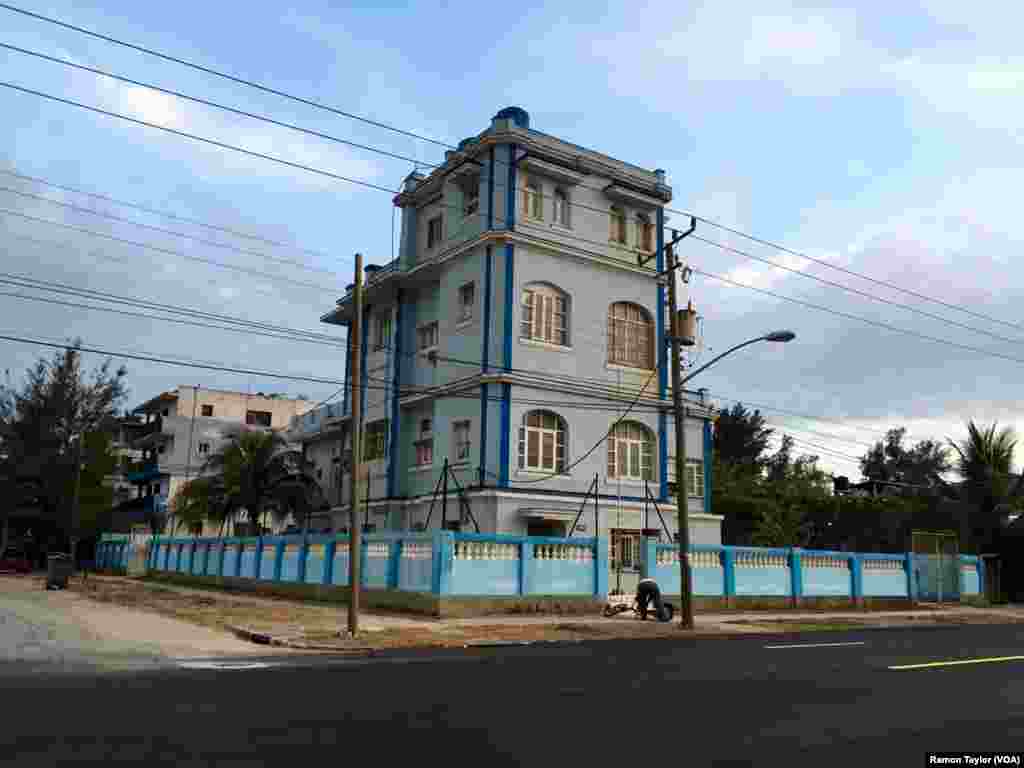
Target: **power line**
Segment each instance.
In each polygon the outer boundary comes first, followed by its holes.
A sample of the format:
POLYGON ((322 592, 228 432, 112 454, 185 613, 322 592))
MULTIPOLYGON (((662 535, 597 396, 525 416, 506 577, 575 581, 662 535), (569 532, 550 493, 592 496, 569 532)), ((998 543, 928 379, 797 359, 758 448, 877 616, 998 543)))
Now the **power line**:
POLYGON ((180 361, 157 356, 107 350, 68 343, 60 343, 41 341, 19 336, 0 334, 0 340, 59 349, 64 349, 103 355, 116 359, 128 359, 170 365, 276 379, 344 386, 344 382, 331 379, 239 368, 220 365, 205 364, 193 361, 180 361))
MULTIPOLYGON (((388 188, 369 182, 345 176, 262 153, 246 149, 157 124, 78 102, 31 89, 1 80, 0 86, 86 110, 99 114, 120 119, 140 125, 169 133, 195 141, 242 153, 247 155, 345 182, 385 192, 392 195, 397 194, 398 190, 388 188)), ((4 7, 1 2, 0 7, 4 7)))
POLYGON ((124 207, 132 208, 146 213, 242 238, 262 242, 269 245, 305 253, 324 258, 332 258, 329 254, 260 235, 211 223, 143 205, 135 202, 127 201, 64 184, 60 184, 38 177, 0 168, 0 174, 100 200, 124 207))
POLYGON ((1021 344, 1024 339, 1015 339, 999 335, 987 330, 956 321, 906 304, 888 299, 789 267, 778 262, 763 258, 742 250, 693 234, 691 238, 726 251, 753 260, 761 262, 808 279, 814 280, 828 286, 840 289, 871 300, 895 307, 954 326, 958 327, 1011 344, 1021 344))
MULTIPOLYGON (((80 288, 57 282, 42 280, 19 274, 0 272, 0 283, 75 296, 80 298, 99 299, 106 302, 171 312, 186 316, 221 321, 262 330, 285 333, 335 344, 341 341, 338 337, 284 326, 258 322, 234 316, 218 314, 181 306, 161 303, 85 288, 80 288)), ((45 245, 60 245, 37 240, 33 238, 22 238, 45 245)))
POLYGON ((454 148, 449 144, 323 104, 313 100, 300 97, 248 80, 241 78, 142 46, 134 44, 81 27, 4 3, 0 3, 1 8, 64 28, 171 62, 236 83, 354 120, 443 147, 454 148))
POLYGON ((275 119, 169 89, 102 70, 5 43, 0 42, 0 47, 90 73, 200 104, 237 115, 249 118, 322 139, 386 156, 399 160, 422 165, 434 166, 438 164, 424 163, 414 158, 345 139, 275 119))
POLYGON ((0 186, 0 191, 62 207, 73 211, 127 224, 140 228, 180 238, 192 240, 201 244, 234 252, 245 255, 250 255, 283 264, 296 266, 304 270, 339 277, 339 273, 323 268, 309 265, 302 261, 278 257, 259 251, 252 250, 217 241, 209 240, 192 235, 139 222, 113 214, 103 212, 36 194, 0 186))
MULTIPOLYGON (((0 291, 0 296, 20 299, 79 309, 102 311, 123 316, 162 321, 178 324, 269 338, 280 340, 331 346, 341 349, 345 349, 344 345, 332 345, 313 339, 296 336, 279 335, 252 329, 236 328, 205 323, 199 321, 165 317, 107 307, 71 302, 50 297, 36 296, 0 291)), ((10 281, 0 280, 0 283, 9 283, 10 281)))
POLYGON ((982 319, 1014 328, 1020 330, 1024 330, 1024 325, 1003 320, 967 309, 962 306, 950 303, 900 286, 883 280, 876 279, 864 274, 821 259, 817 259, 804 253, 724 225, 712 220, 679 210, 666 208, 666 211, 694 217, 699 221, 752 241, 829 268, 860 278, 877 285, 901 292, 919 299, 930 302, 982 319))
POLYGON ((840 419, 808 414, 780 408, 773 406, 753 402, 748 399, 742 399, 715 394, 713 399, 720 399, 752 406, 761 410, 778 412, 791 416, 810 420, 831 423, 853 430, 868 433, 876 437, 878 434, 877 430, 846 423, 840 419))
MULTIPOLYGON (((169 89, 102 70, 5 43, 0 42, 0 47, 133 85, 235 114, 322 139, 412 163, 437 168, 440 164, 423 162, 418 159, 399 154, 370 145, 359 143, 290 123, 277 120, 261 114, 250 112, 169 89)), ((563 199, 563 204, 571 208, 580 208, 593 211, 605 216, 612 215, 609 210, 574 201, 563 199)), ((535 193, 542 199, 554 199, 553 195, 545 194, 539 190, 535 193)), ((581 184, 580 187, 603 193, 602 188, 581 184)), ((510 165, 507 161, 495 160, 495 164, 510 165)), ((508 186, 497 181, 494 186, 501 188, 508 186)), ((517 193, 525 189, 517 186, 512 189, 517 193)))
POLYGON ((836 310, 823 306, 738 282, 716 274, 693 268, 693 272, 727 283, 823 312, 848 319, 854 320, 885 329, 936 343, 1018 363, 1024 363, 1024 358, 1019 358, 993 351, 962 344, 921 333, 900 328, 887 323, 836 310))
POLYGON ((31 221, 67 229, 100 238, 132 246, 179 257, 184 259, 254 276, 273 281, 288 283, 295 286, 314 290, 337 296, 337 291, 315 284, 296 280, 273 274, 190 255, 179 251, 151 244, 138 242, 89 229, 33 216, 8 209, 0 208, 0 214, 11 215, 31 221))
MULTIPOLYGON (((345 176, 274 156, 249 150, 233 145, 135 118, 129 116, 20 86, 8 82, 0 81, 0 86, 9 88, 45 99, 60 103, 169 133, 174 135, 283 165, 323 176, 395 195, 401 191, 363 180, 345 176)), ((590 239, 574 233, 569 236, 571 240, 588 243, 607 249, 610 243, 590 239)), ((628 264, 632 269, 653 273, 655 269, 632 264, 628 264)), ((443 208, 462 211, 457 205, 446 204, 443 208)), ((612 215, 609 211, 593 208, 604 215, 612 215)), ((507 186, 498 182, 497 187, 507 186)), ((476 213, 476 217, 482 217, 482 213, 476 213)), ((632 251, 627 245, 626 250, 632 251)))

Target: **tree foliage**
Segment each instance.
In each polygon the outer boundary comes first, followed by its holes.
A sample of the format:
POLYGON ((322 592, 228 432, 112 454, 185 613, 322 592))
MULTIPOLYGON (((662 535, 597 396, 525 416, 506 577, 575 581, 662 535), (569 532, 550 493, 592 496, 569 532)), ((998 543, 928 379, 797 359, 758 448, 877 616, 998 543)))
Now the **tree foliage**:
POLYGON ((119 408, 127 393, 124 366, 112 371, 109 359, 87 373, 81 367, 80 343, 76 341, 50 358, 41 358, 26 373, 24 387, 18 391, 4 389, 0 411, 0 422, 2 474, 8 485, 31 490, 32 497, 38 500, 44 517, 53 521, 68 535, 77 537, 91 532, 110 508, 111 499, 105 479, 114 471, 115 462, 110 449, 110 433, 119 408), (76 441, 81 437, 82 465, 78 525, 73 522, 74 475, 79 452, 76 441))
POLYGON ((904 483, 917 486, 934 486, 939 478, 952 468, 947 449, 942 443, 932 440, 921 440, 909 449, 903 445, 907 429, 899 427, 887 431, 883 440, 879 441, 860 458, 861 473, 866 478, 873 480, 904 483))
POLYGON ((305 520, 313 509, 322 507, 325 501, 311 472, 311 468, 301 451, 290 447, 283 435, 277 432, 236 427, 226 434, 227 441, 207 462, 202 472, 212 480, 206 492, 220 498, 206 509, 206 519, 225 519, 244 509, 250 523, 261 529, 265 513, 274 514, 279 520, 291 512, 297 519, 305 520))
POLYGON ((714 429, 713 445, 715 456, 721 463, 745 468, 753 473, 760 468, 770 437, 775 431, 767 427, 765 419, 758 410, 751 412, 740 403, 736 403, 731 409, 723 410, 719 415, 714 429))

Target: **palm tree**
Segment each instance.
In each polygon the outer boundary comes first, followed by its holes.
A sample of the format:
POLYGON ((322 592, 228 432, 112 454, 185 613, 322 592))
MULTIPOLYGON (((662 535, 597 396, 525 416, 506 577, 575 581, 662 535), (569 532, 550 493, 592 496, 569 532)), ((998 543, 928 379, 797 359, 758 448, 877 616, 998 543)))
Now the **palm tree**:
POLYGON ((977 525, 973 528, 984 528, 988 538, 998 529, 1009 504, 1020 498, 1024 489, 1024 476, 1015 476, 1011 474, 1013 454, 1017 441, 1014 431, 1009 427, 998 430, 996 421, 986 428, 980 428, 972 419, 968 424, 968 437, 958 443, 948 438, 948 442, 957 454, 956 469, 965 482, 959 490, 944 482, 942 484, 950 495, 959 500, 972 502, 978 509, 977 525))
POLYGON ((221 509, 225 519, 234 516, 234 512, 244 508, 250 523, 259 527, 266 511, 282 517, 290 510, 301 511, 303 504, 317 505, 321 502, 317 495, 319 487, 311 475, 310 466, 300 450, 293 449, 280 432, 236 427, 226 433, 227 442, 205 464, 203 474, 216 479, 221 485, 224 499, 221 509))

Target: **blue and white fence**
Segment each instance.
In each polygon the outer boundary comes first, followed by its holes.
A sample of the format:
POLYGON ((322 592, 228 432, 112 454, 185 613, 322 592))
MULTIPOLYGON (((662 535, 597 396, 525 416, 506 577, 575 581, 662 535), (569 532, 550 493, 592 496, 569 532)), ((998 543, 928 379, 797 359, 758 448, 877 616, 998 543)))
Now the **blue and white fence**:
MULTIPOLYGON (((468 597, 503 596, 604 596, 607 592, 607 539, 581 538, 551 538, 457 533, 438 531, 425 533, 385 533, 364 535, 361 551, 361 581, 363 587, 468 597)), ((294 536, 251 538, 155 538, 145 542, 147 567, 150 571, 283 582, 348 586, 350 541, 347 535, 294 536)), ((112 538, 100 544, 100 566, 123 569, 130 558, 131 544, 112 538)))
MULTIPOLYGON (((435 531, 423 533, 388 532, 364 535, 361 551, 361 579, 363 587, 466 597, 535 596, 606 596, 609 587, 608 541, 603 538, 549 538, 435 531)), ((927 555, 850 553, 815 550, 696 545, 691 550, 693 593, 700 597, 867 598, 927 598, 925 581, 933 564, 927 555)), ((97 567, 123 569, 141 553, 150 571, 297 583, 349 586, 349 537, 342 534, 253 538, 154 538, 145 540, 107 535, 97 549, 97 567)), ((677 546, 646 539, 641 560, 643 574, 654 577, 665 594, 679 594, 680 575, 677 546)), ((981 595, 984 579, 983 563, 977 556, 961 555, 958 582, 943 589, 945 599, 981 595)))
MULTIPOLYGON (((856 599, 892 597, 918 599, 920 572, 928 567, 927 556, 909 554, 870 554, 794 549, 718 546, 693 546, 690 554, 693 595, 705 597, 830 597, 856 599)), ((642 561, 642 573, 656 580, 665 594, 680 593, 679 551, 676 545, 646 540, 642 561)), ((961 555, 960 582, 946 594, 950 598, 980 595, 984 580, 983 563, 977 556, 961 555)))

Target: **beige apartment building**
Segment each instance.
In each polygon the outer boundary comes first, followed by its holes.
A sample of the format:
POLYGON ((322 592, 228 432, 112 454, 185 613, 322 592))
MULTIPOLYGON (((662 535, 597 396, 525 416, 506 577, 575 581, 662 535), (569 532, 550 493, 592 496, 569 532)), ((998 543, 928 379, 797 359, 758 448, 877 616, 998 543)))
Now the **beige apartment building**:
POLYGON ((183 385, 154 397, 135 408, 132 413, 142 417, 143 425, 136 429, 130 447, 142 452, 142 458, 127 475, 127 480, 138 487, 138 496, 144 498, 144 512, 164 511, 184 482, 200 474, 206 461, 223 443, 226 428, 244 424, 254 428, 285 429, 294 418, 301 416, 315 404, 307 400, 275 394, 239 392, 183 385))

